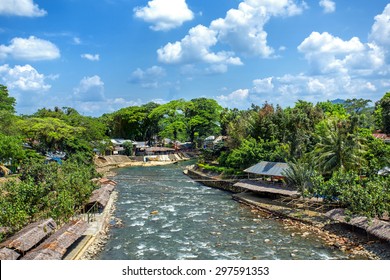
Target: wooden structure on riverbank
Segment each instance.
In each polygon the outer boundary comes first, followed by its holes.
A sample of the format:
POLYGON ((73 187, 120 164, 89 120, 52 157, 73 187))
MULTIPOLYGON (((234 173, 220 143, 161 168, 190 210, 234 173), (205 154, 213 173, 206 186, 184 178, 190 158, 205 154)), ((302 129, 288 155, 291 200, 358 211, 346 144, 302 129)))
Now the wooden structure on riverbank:
POLYGON ((260 161, 259 163, 244 170, 244 172, 248 173, 248 180, 251 174, 255 175, 256 178, 259 177, 265 178, 264 177, 270 178, 271 181, 283 179, 285 176, 285 171, 289 168, 287 163, 277 162, 260 161))
POLYGON ((279 184, 274 184, 267 182, 259 180, 260 181, 250 180, 244 180, 234 184, 234 186, 242 188, 247 191, 251 191, 257 193, 270 194, 282 196, 293 197, 298 197, 299 195, 298 191, 285 187, 279 184))
POLYGON ((101 210, 106 207, 107 204, 110 198, 110 196, 115 187, 115 185, 111 184, 103 184, 100 188, 93 191, 89 200, 85 207, 86 211, 88 211, 88 210, 96 205, 98 206, 99 210, 101 210))
POLYGON ((88 225, 85 221, 81 220, 76 220, 68 223, 62 227, 36 248, 27 253, 22 259, 25 260, 60 260, 65 254, 70 246, 77 240, 78 240, 87 229, 88 225))
POLYGON ((17 260, 20 256, 20 254, 13 250, 5 247, 0 249, 0 260, 17 260))
POLYGON ((353 226, 364 230, 368 233, 380 239, 390 242, 390 223, 385 221, 374 218, 371 220, 365 217, 360 216, 354 217, 348 217, 345 213, 345 209, 333 209, 326 213, 325 215, 330 218, 339 222, 353 226))
POLYGON ((5 247, 9 249, 15 250, 19 254, 23 254, 28 251, 35 246, 44 239, 48 237, 55 229, 57 225, 56 224, 53 219, 50 218, 45 220, 36 222, 29 225, 24 228, 1 244, 0 245, 1 247, 5 247))

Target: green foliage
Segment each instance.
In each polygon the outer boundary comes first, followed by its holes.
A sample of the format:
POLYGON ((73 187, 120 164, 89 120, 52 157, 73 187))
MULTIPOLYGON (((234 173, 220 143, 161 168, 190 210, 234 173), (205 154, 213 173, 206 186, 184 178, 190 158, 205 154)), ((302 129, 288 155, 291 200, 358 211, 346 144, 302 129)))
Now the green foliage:
POLYGON ((342 192, 340 198, 342 202, 347 208, 350 214, 362 215, 368 217, 382 217, 386 213, 390 213, 390 185, 389 178, 375 176, 367 180, 355 181, 354 183, 346 185, 342 192))
POLYGON ((13 180, 6 183, 2 186, 2 194, 0 197, 0 226, 6 226, 18 230, 26 224, 40 218, 44 218, 51 217, 58 222, 67 221, 70 217, 74 215, 75 211, 86 203, 94 187, 91 181, 91 177, 96 176, 93 166, 85 164, 85 159, 81 154, 76 154, 62 164, 52 163, 45 164, 43 161, 31 160, 26 161, 22 167, 22 173, 20 177, 20 182, 13 180))
POLYGON ((15 109, 16 101, 14 97, 10 97, 8 91, 7 87, 1 84, 0 85, 0 111, 7 111, 11 113, 15 113, 15 109))
POLYGON ((331 116, 339 118, 343 118, 347 117, 347 113, 346 109, 343 105, 338 103, 336 104, 329 101, 325 101, 327 102, 318 102, 316 106, 320 108, 326 116, 330 117, 331 116))
POLYGON ((234 175, 240 174, 242 173, 233 168, 229 168, 218 166, 217 166, 206 164, 199 163, 198 166, 203 169, 207 171, 215 172, 215 173, 231 175, 236 174, 234 175))
POLYGON ((375 138, 370 130, 366 129, 360 129, 359 134, 361 138, 365 139, 366 147, 366 151, 364 155, 365 162, 368 164, 362 169, 363 173, 369 176, 375 175, 378 171, 387 166, 390 166, 390 145, 386 144, 383 140, 375 138))
POLYGON ((30 118, 19 120, 16 124, 20 129, 26 136, 33 147, 36 146, 36 140, 39 146, 36 148, 42 151, 49 150, 59 150, 57 149, 65 150, 67 143, 76 142, 80 139, 82 134, 85 132, 85 128, 79 127, 74 127, 59 119, 50 117, 45 118, 30 118))
POLYGON ((185 117, 187 121, 187 131, 189 138, 188 140, 192 142, 195 140, 195 134, 197 134, 199 138, 205 138, 211 135, 218 135, 220 132, 220 116, 222 111, 222 107, 213 99, 201 98, 193 99, 186 103, 185 108, 185 117))
POLYGON ((54 110, 44 108, 37 111, 32 117, 39 118, 52 118, 59 119, 69 125, 73 127, 81 127, 85 129, 89 133, 83 133, 78 136, 78 139, 88 141, 101 140, 105 138, 105 134, 107 130, 106 124, 99 119, 80 115, 75 109, 68 107, 64 107, 61 109, 55 106, 54 110))
POLYGON ((11 136, 7 136, 0 133, 0 163, 4 163, 9 161, 10 160, 16 162, 18 162, 25 158, 25 152, 22 147, 22 141, 17 137, 11 136))
POLYGON ((313 186, 312 179, 318 175, 314 169, 311 163, 305 160, 300 160, 295 163, 289 162, 288 165, 289 168, 285 171, 286 181, 287 185, 291 187, 295 188, 300 192, 303 197, 306 197, 313 193, 313 186))
POLYGON ((312 192, 313 195, 322 197, 326 201, 340 201, 341 196, 344 188, 349 185, 353 184, 360 179, 356 172, 351 171, 347 172, 344 170, 338 170, 333 173, 331 178, 326 182, 322 176, 316 176, 312 178, 313 187, 312 192))
POLYGON ((380 110, 381 116, 381 123, 383 127, 382 128, 385 133, 390 134, 390 92, 387 92, 379 102, 377 105, 377 110, 380 110), (380 109, 378 108, 379 106, 380 108, 380 109))
POLYGON ((357 133, 356 128, 350 120, 334 118, 333 116, 321 122, 316 126, 315 135, 317 142, 311 154, 317 168, 321 172, 325 174, 331 173, 341 168, 342 169, 347 171, 362 168, 366 163, 364 157, 366 147, 364 144, 365 139, 363 138, 357 133))
POLYGON ((125 154, 128 156, 131 156, 133 153, 133 143, 129 141, 127 141, 123 143, 123 146, 125 150, 125 154))
POLYGON ((372 101, 368 99, 364 99, 360 98, 358 99, 354 98, 352 99, 347 99, 344 104, 343 104, 349 114, 359 114, 363 112, 367 107, 370 102, 372 102, 372 101))
POLYGON ((255 139, 251 138, 243 140, 239 148, 235 149, 226 157, 220 157, 220 163, 225 166, 242 170, 262 160, 269 161, 284 161, 287 155, 281 144, 277 141, 270 141, 266 142, 263 140, 256 141, 255 139))
POLYGON ((373 176, 368 178, 362 178, 352 171, 347 172, 340 170, 333 173, 332 177, 327 181, 324 181, 322 177, 315 177, 313 181, 313 188, 312 193, 322 197, 327 201, 336 201, 340 203, 340 205, 346 207, 349 214, 356 215, 362 215, 368 217, 381 217, 386 213, 390 213, 390 178, 388 177, 373 176))

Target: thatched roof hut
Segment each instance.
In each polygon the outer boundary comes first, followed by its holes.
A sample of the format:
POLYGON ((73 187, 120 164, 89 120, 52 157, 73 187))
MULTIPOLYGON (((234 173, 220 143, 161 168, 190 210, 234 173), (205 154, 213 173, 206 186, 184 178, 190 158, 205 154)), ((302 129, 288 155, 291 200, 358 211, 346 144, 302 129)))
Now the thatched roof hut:
POLYGON ((30 252, 24 257, 23 256, 22 260, 61 260, 63 255, 60 253, 56 251, 49 249, 45 248, 38 251, 39 250, 34 250, 30 252))
POLYGON ((113 188, 109 185, 105 186, 107 187, 102 187, 93 191, 89 200, 86 206, 86 209, 88 209, 92 207, 93 205, 97 204, 100 209, 103 209, 107 204, 109 200, 111 192, 112 192, 111 188, 113 188))
POLYGON ((44 242, 35 249, 28 253, 21 259, 30 260, 40 260, 42 259, 47 260, 51 260, 61 259, 64 255, 69 247, 78 239, 80 238, 87 229, 88 225, 85 221, 81 220, 76 220, 68 223, 61 228, 57 231, 44 242))
POLYGON ((344 209, 334 209, 324 214, 328 217, 334 220, 360 228, 366 230, 368 233, 381 239, 390 242, 390 223, 385 221, 380 220, 375 218, 371 220, 365 217, 360 216, 354 217, 349 218, 345 213, 344 209))
POLYGON ((1 246, 16 250, 23 253, 29 250, 36 245, 42 240, 51 234, 57 226, 55 222, 52 218, 43 221, 39 221, 31 224, 27 226, 1 244, 1 246))
POLYGON ((20 256, 20 254, 11 249, 5 247, 1 249, 0 250, 0 260, 17 260, 20 256))
POLYGON ((104 184, 100 187, 103 188, 109 192, 110 193, 115 189, 115 185, 109 184, 104 184))
POLYGON ((106 184, 110 184, 115 186, 117 183, 114 181, 110 179, 106 178, 102 178, 98 180, 98 183, 102 185, 106 184))

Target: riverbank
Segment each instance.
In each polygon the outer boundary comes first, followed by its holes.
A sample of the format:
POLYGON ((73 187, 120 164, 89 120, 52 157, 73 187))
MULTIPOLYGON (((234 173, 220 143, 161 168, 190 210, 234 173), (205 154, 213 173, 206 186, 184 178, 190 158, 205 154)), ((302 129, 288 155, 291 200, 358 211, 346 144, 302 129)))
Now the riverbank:
MULTIPOLYGON (((96 215, 93 222, 89 224, 89 226, 83 237, 65 257, 66 260, 92 260, 102 249, 106 243, 109 237, 110 227, 121 227, 122 223, 120 220, 115 218, 113 214, 115 211, 115 203, 118 197, 118 193, 114 191, 111 194, 108 202, 102 213, 96 215)), ((106 177, 115 176, 115 172, 111 169, 130 167, 139 167, 162 166, 176 163, 173 161, 149 161, 145 162, 132 160, 126 156, 117 155, 113 156, 97 157, 94 160, 96 171, 106 177)))
POLYGON ((315 236, 320 239, 328 246, 333 247, 348 254, 350 259, 390 259, 390 243, 374 237, 363 231, 333 220, 329 218, 322 212, 290 206, 273 199, 262 197, 255 193, 251 192, 247 192, 236 185, 234 180, 224 180, 219 178, 217 174, 204 173, 202 170, 195 170, 189 167, 184 173, 190 177, 207 186, 226 190, 234 193, 232 197, 237 201, 252 208, 253 212, 257 213, 263 217, 278 219, 284 224, 287 230, 293 230, 298 231, 290 233, 293 235, 297 234, 306 237, 310 235, 315 236))
MULTIPOLYGON (((118 193, 115 191, 111 193, 110 198, 107 204, 102 213, 96 214, 95 215, 92 222, 90 222, 88 228, 81 239, 79 241, 65 257, 64 260, 91 260, 96 254, 100 252, 104 245, 107 241, 109 237, 109 231, 112 224, 113 219, 113 214, 115 210, 115 203, 118 197, 118 193)), ((120 225, 120 221, 116 221, 116 224, 120 225)))
MULTIPOLYGON (((141 167, 160 166, 174 164, 178 162, 178 160, 163 161, 155 160, 143 161, 139 161, 131 160, 128 156, 120 155, 114 155, 112 156, 103 156, 95 157, 94 160, 96 171, 104 176, 115 176, 115 173, 111 170, 117 168, 136 167, 143 166, 141 167)), ((187 160, 187 158, 183 158, 180 160, 187 160)))

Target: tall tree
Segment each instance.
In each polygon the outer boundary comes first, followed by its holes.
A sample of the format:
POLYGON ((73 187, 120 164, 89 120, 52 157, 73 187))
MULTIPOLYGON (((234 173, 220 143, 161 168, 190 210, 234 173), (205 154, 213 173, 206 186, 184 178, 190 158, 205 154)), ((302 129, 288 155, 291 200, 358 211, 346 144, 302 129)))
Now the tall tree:
POLYGON ((220 115, 222 111, 222 107, 213 99, 201 98, 193 99, 186 103, 185 110, 185 117, 187 121, 187 129, 190 141, 194 142, 196 132, 199 138, 205 138, 211 135, 215 135, 220 133, 220 115))
POLYGON ((340 169, 346 171, 357 170, 365 165, 364 155, 367 147, 363 144, 364 140, 357 132, 357 129, 350 120, 346 119, 328 118, 319 124, 316 128, 315 134, 318 142, 317 142, 312 153, 312 157, 319 171, 325 174, 329 174, 340 169))
POLYGON ((152 119, 158 120, 159 130, 159 136, 163 138, 170 138, 170 139, 183 141, 187 140, 186 130, 187 126, 184 113, 186 104, 185 100, 181 99, 179 100, 174 100, 167 103, 159 106, 152 110, 149 115, 149 118, 152 119))
POLYGON ((15 98, 14 98, 10 96, 9 95, 7 87, 1 84, 0 85, 0 110, 4 110, 13 113, 15 112, 15 106, 16 102, 15 98))
POLYGON ((390 134, 390 92, 387 92, 377 104, 377 110, 379 110, 380 111, 382 128, 385 133, 390 134))
POLYGON ((17 125, 28 139, 31 145, 35 147, 38 142, 39 148, 43 151, 47 150, 60 149, 66 149, 67 143, 72 143, 74 139, 76 142, 86 130, 81 127, 74 127, 65 123, 65 122, 59 119, 50 117, 48 118, 28 118, 17 122, 17 125))

